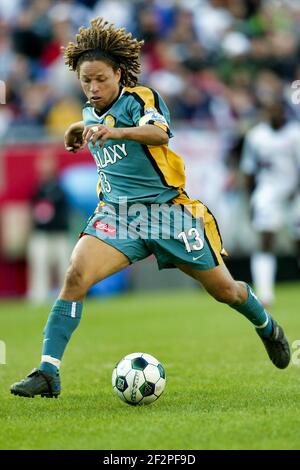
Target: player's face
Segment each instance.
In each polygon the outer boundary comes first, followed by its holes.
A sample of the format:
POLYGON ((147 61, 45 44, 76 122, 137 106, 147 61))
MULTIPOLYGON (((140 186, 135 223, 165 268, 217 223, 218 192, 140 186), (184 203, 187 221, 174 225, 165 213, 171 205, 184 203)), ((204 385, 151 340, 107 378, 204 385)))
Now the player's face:
POLYGON ((99 60, 95 60, 93 61, 86 61, 81 64, 80 68, 79 77, 83 91, 92 105, 99 111, 101 111, 108 106, 118 96, 121 73, 120 69, 114 70, 110 65, 103 61, 99 60))
POLYGON ((280 104, 274 104, 269 106, 266 110, 267 114, 267 117, 270 123, 274 129, 278 129, 282 127, 286 122, 285 111, 284 107, 280 104))

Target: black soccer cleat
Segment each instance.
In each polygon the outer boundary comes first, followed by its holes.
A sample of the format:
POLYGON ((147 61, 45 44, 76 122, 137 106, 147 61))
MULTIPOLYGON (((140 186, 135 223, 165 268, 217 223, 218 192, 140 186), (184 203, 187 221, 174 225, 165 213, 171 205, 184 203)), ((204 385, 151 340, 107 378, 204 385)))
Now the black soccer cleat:
POLYGON ((60 378, 58 374, 56 377, 54 377, 47 373, 35 368, 27 377, 19 382, 13 384, 10 389, 12 394, 24 397, 32 398, 36 395, 40 395, 42 397, 53 398, 53 397, 57 398, 60 393, 61 389, 60 382, 60 378))
POLYGON ((265 347, 270 359, 276 367, 282 369, 286 368, 289 364, 290 360, 290 349, 288 341, 286 337, 282 328, 278 325, 274 319, 272 319, 273 325, 273 330, 271 335, 269 338, 265 338, 260 335, 258 330, 256 330, 265 347))

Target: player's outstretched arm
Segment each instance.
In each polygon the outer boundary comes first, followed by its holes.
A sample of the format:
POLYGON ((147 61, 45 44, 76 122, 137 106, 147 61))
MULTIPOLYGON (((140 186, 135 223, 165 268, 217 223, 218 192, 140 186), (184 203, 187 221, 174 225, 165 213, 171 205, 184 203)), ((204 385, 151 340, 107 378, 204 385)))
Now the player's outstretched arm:
POLYGON ((69 126, 64 135, 64 141, 65 149, 72 152, 76 153, 84 144, 82 135, 84 130, 84 125, 83 121, 79 121, 74 123, 69 126))
POLYGON ((157 146, 163 145, 168 143, 169 137, 166 131, 161 128, 154 125, 147 125, 149 124, 138 127, 122 128, 117 128, 101 125, 90 126, 84 129, 83 138, 84 143, 87 143, 91 138, 93 145, 98 141, 102 146, 107 139, 126 140, 133 140, 142 144, 157 146))

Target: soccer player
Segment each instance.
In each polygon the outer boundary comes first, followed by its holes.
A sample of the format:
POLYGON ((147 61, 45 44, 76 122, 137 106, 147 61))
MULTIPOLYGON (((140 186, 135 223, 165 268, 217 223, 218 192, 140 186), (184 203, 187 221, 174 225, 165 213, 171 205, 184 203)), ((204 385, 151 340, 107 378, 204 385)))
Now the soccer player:
MULTIPOLYGON (((287 221, 287 216, 292 205, 292 200, 298 189, 300 154, 300 126, 298 122, 287 120, 285 105, 281 100, 264 106, 264 121, 253 127, 246 135, 243 148, 240 168, 246 177, 246 184, 250 193, 250 203, 252 211, 252 224, 254 229, 259 235, 260 246, 258 251, 251 256, 251 268, 254 285, 258 296, 266 307, 271 305, 274 300, 274 288, 276 273, 276 257, 274 253, 274 243, 278 232, 287 221)), ((300 247, 299 217, 299 212, 295 206, 292 212, 294 235, 298 257, 300 260, 300 247)))
POLYGON ((137 84, 140 67, 139 56, 142 42, 135 39, 123 29, 118 29, 101 18, 93 19, 89 28, 80 28, 75 43, 69 43, 64 52, 66 64, 77 73, 84 92, 88 100, 83 110, 83 121, 71 125, 65 135, 66 150, 77 152, 86 142, 96 162, 99 175, 99 203, 94 214, 90 218, 73 252, 62 290, 53 306, 45 327, 41 364, 24 379, 11 386, 11 393, 29 398, 37 395, 56 398, 60 393, 60 381, 59 370, 63 354, 73 332, 80 322, 85 295, 93 284, 137 261, 154 254, 160 269, 176 267, 200 282, 215 299, 226 304, 246 317, 255 328, 275 366, 282 369, 288 366, 290 359, 289 345, 282 329, 264 308, 247 284, 233 279, 226 267, 221 256, 225 254, 216 221, 208 209, 198 200, 191 201, 184 190, 185 184, 184 164, 182 159, 168 148, 168 142, 171 135, 169 112, 163 100, 156 91, 137 84), (161 223, 161 217, 170 208, 174 211, 167 223, 161 223), (154 205, 164 208, 159 216, 153 209, 154 205))

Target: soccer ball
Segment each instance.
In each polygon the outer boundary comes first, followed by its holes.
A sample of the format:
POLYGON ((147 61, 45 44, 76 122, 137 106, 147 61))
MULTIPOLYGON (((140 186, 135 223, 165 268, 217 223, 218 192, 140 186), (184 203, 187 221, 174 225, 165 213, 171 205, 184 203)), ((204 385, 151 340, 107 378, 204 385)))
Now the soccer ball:
POLYGON ((164 390, 166 381, 165 370, 158 360, 149 354, 143 353, 132 353, 121 359, 116 365, 113 371, 112 378, 112 385, 114 390, 121 399, 127 403, 133 405, 149 404, 157 400, 164 390))

